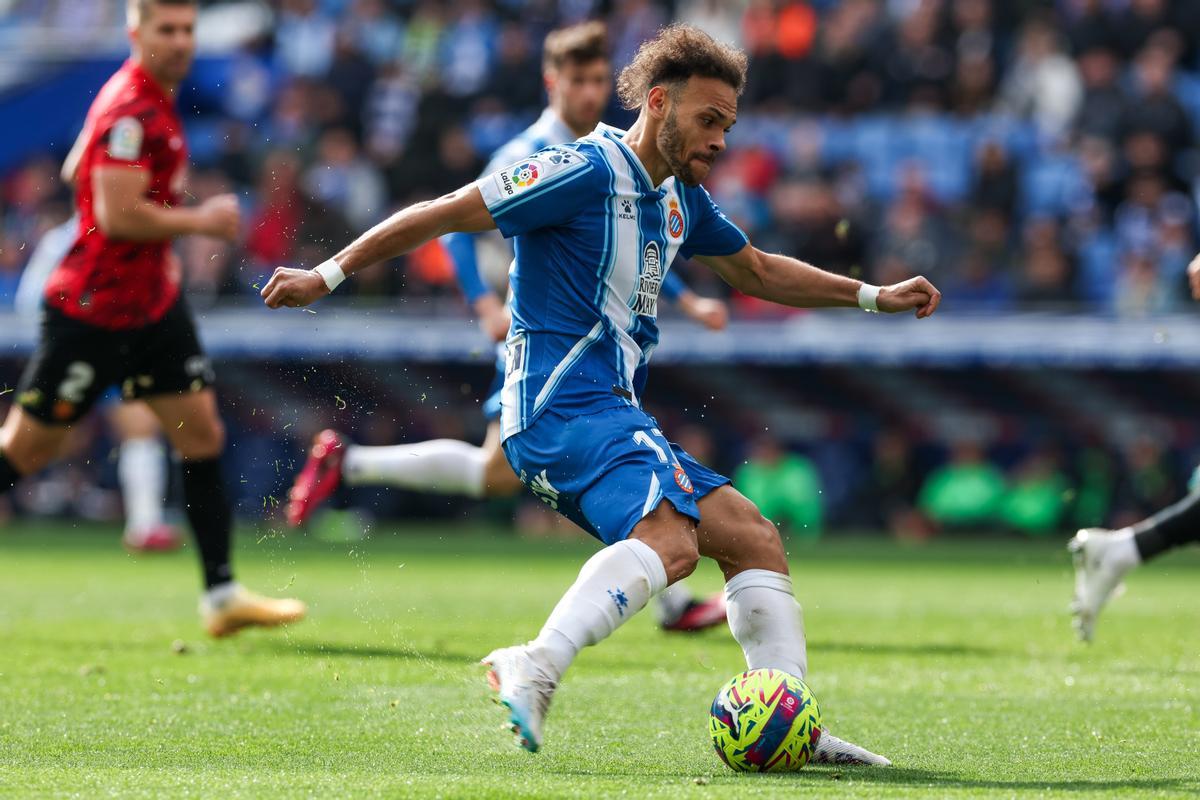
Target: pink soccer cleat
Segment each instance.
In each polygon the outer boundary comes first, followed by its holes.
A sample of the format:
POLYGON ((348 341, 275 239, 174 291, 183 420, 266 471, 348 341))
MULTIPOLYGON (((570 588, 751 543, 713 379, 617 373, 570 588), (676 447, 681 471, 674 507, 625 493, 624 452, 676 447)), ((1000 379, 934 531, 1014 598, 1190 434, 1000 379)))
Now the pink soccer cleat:
POLYGON ((298 474, 289 493, 289 499, 285 511, 287 522, 291 527, 298 527, 336 490, 341 480, 341 466, 345 451, 345 437, 330 428, 319 433, 315 438, 305 465, 298 474))

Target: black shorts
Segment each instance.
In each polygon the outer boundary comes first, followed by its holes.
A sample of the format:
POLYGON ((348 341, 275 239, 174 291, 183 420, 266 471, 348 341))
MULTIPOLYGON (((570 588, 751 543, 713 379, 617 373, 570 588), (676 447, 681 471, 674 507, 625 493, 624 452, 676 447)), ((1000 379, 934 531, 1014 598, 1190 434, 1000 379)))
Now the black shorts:
POLYGON ((214 376, 210 361, 203 353, 188 309, 181 298, 160 320, 145 327, 115 331, 94 326, 67 316, 57 309, 46 308, 43 314, 39 344, 19 383, 16 402, 27 412, 45 423, 69 425, 85 415, 109 387, 119 386, 123 399, 136 399, 158 395, 197 392, 212 385, 214 376))

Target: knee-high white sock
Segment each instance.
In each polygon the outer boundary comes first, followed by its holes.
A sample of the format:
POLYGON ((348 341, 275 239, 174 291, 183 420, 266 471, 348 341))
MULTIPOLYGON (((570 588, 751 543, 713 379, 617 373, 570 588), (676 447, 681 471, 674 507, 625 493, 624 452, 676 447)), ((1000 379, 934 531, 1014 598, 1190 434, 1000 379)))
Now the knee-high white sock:
POLYGON ((351 445, 347 449, 342 468, 344 478, 349 485, 384 485, 442 494, 459 494, 474 498, 484 497, 486 457, 484 449, 456 440, 440 439, 413 444, 373 447, 351 445))
POLYGON ((727 582, 725 587, 729 625, 735 639, 743 649, 749 669, 771 668, 781 670, 803 679, 807 671, 806 647, 801 608, 794 598, 790 576, 769 570, 751 569, 740 573, 727 582))
POLYGON ((669 625, 679 620, 682 615, 692 601, 694 597, 681 580, 665 588, 657 597, 657 615, 661 625, 669 625))
POLYGON ((661 558, 651 547, 636 539, 627 539, 599 551, 585 563, 576 581, 559 601, 536 639, 530 643, 530 655, 536 659, 554 680, 559 680, 580 650, 604 639, 646 605, 650 598, 666 587, 667 578, 661 558))
POLYGON ((165 446, 158 437, 131 438, 121 444, 118 459, 118 472, 126 518, 126 530, 140 532, 162 523, 164 498, 167 478, 165 446))

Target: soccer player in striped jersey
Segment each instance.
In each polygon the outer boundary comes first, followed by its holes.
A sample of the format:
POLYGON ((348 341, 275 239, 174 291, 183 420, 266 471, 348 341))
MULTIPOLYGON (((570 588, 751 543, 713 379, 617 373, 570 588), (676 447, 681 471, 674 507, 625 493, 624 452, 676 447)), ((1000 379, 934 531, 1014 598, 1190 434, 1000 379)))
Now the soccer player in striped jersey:
MULTIPOLYGON (((502 417, 503 446, 510 464, 535 494, 607 545, 587 561, 534 640, 488 654, 489 678, 523 747, 535 752, 541 745, 544 718, 558 684, 581 650, 606 638, 664 588, 693 572, 701 555, 714 559, 725 574, 729 624, 750 668, 775 668, 808 680, 804 630, 779 532, 731 483, 670 442, 641 405, 648 361, 658 342, 657 301, 664 273, 677 254, 698 259, 743 293, 794 307, 852 307, 929 317, 941 301, 939 292, 922 276, 883 288, 821 270, 796 259, 760 251, 722 214, 701 184, 724 147, 745 79, 746 56, 691 26, 674 25, 645 43, 617 81, 622 102, 640 115, 627 132, 601 125, 586 138, 520 160, 450 195, 400 211, 312 270, 278 268, 261 293, 269 308, 306 306, 330 292, 348 275, 452 231, 474 232, 496 228, 516 241, 502 417)), ((822 731, 814 748, 813 762, 887 765, 888 759, 822 731)))
MULTIPOLYGON (((524 487, 500 449, 500 395, 504 380, 504 342, 511 320, 502 296, 480 273, 505 271, 512 258, 512 248, 497 231, 481 233, 450 233, 442 239, 453 260, 460 289, 477 316, 483 332, 498 343, 496 376, 482 409, 489 426, 482 447, 450 438, 388 446, 355 446, 339 431, 325 430, 316 435, 307 460, 293 483, 285 513, 290 526, 300 526, 344 482, 351 486, 382 485, 422 492, 462 495, 476 499, 513 497, 524 487), (493 264, 483 267, 488 255, 493 264)), ((543 76, 549 104, 534 123, 495 152, 482 174, 489 175, 548 146, 568 143, 594 130, 611 96, 612 77, 606 28, 602 22, 588 22, 550 32, 544 41, 543 76)), ((657 597, 658 622, 667 631, 695 632, 726 622, 724 595, 698 599, 681 583, 672 584, 657 597)), ((667 272, 661 292, 693 320, 715 331, 725 327, 728 311, 722 301, 699 297, 688 289, 676 271, 667 272)))
MULTIPOLYGON (((1190 493, 1177 503, 1132 526, 1116 530, 1094 528, 1079 530, 1069 544, 1075 566, 1075 592, 1071 607, 1074 627, 1080 639, 1089 642, 1093 639, 1098 615, 1110 599, 1122 590, 1122 580, 1129 571, 1147 561, 1175 549, 1200 542, 1200 468, 1196 469, 1189 489, 1190 493)), ((1189 264, 1187 272, 1193 299, 1200 301, 1200 254, 1189 264)))

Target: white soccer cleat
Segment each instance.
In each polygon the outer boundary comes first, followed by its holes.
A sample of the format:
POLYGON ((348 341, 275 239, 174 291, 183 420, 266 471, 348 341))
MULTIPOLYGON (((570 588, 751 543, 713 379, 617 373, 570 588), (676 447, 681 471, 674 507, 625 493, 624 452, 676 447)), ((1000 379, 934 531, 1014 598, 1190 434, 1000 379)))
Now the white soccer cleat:
POLYGON ((534 662, 523 645, 497 649, 484 658, 481 663, 489 667, 487 678, 489 685, 497 694, 497 701, 509 709, 509 720, 512 731, 518 738, 519 744, 530 752, 537 752, 542 742, 542 726, 557 684, 534 662))
POLYGON ((1125 554, 1130 545, 1127 541, 1117 539, 1117 532, 1096 528, 1080 529, 1067 546, 1073 557, 1075 573, 1075 594, 1070 607, 1073 617, 1073 624, 1080 639, 1088 643, 1092 640, 1097 617, 1106 603, 1123 592, 1122 578, 1132 565, 1125 554))
POLYGON ((851 766, 891 766, 892 762, 888 758, 878 755, 859 746, 840 739, 823 729, 810 760, 811 764, 831 764, 851 766))

